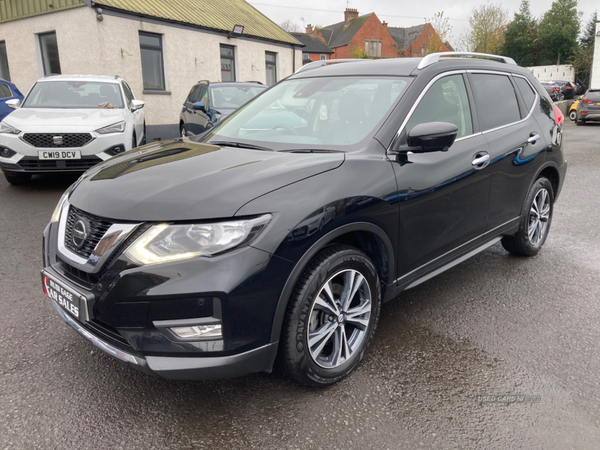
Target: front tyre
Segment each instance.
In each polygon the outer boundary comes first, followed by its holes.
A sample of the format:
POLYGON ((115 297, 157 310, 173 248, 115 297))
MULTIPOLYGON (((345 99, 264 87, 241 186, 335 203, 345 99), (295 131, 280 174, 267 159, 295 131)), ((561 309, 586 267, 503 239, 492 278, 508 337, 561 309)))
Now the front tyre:
POLYGON ((511 236, 504 236, 501 242, 504 248, 511 253, 520 256, 534 256, 540 251, 547 237, 550 227, 552 219, 554 199, 554 194, 551 182, 546 177, 540 177, 532 186, 527 196, 522 212, 518 232, 511 236))
POLYGON ((380 313, 381 293, 377 271, 370 259, 363 253, 355 248, 344 245, 335 245, 324 250, 313 259, 301 276, 291 296, 286 313, 282 334, 281 363, 288 376, 300 384, 320 387, 334 384, 349 374, 361 361, 374 333, 380 313))

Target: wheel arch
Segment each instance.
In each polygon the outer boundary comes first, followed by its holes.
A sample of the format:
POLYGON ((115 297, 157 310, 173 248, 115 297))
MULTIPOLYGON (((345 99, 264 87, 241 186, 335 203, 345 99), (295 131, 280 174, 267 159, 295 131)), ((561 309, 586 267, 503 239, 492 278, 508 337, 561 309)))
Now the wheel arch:
POLYGON ((385 293, 395 278, 395 252, 391 241, 382 228, 370 222, 356 222, 340 226, 324 235, 307 250, 293 268, 281 292, 273 320, 271 335, 271 342, 278 342, 280 337, 289 299, 300 276, 310 262, 320 251, 329 246, 337 244, 345 244, 355 247, 367 254, 375 266, 379 275, 382 291, 382 301, 385 297, 385 293))
POLYGON ((560 178, 560 173, 557 166, 552 162, 548 162, 541 167, 536 175, 533 179, 530 185, 529 190, 531 187, 540 177, 545 177, 551 182, 555 201, 560 191, 560 186, 562 181, 560 178))

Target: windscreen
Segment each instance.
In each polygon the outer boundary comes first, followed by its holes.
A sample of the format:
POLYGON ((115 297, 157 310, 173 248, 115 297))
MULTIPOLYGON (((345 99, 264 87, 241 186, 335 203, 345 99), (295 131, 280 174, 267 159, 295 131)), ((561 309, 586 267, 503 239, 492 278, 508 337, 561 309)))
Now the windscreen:
POLYGON ((106 108, 110 109, 119 108, 123 108, 123 100, 120 88, 118 83, 108 83, 88 81, 46 81, 40 82, 35 85, 25 101, 23 107, 40 108, 106 108))
POLYGON ((324 77, 291 80, 285 81, 275 86, 238 111, 208 136, 210 140, 235 140, 249 142, 275 149, 285 148, 287 144, 297 144, 308 149, 315 147, 322 149, 328 146, 347 146, 358 143, 373 133, 396 102, 408 83, 406 79, 399 78, 355 77, 324 77))
POLYGON ((211 87, 211 92, 213 107, 217 109, 237 109, 268 88, 264 86, 256 85, 258 86, 231 86, 211 87))

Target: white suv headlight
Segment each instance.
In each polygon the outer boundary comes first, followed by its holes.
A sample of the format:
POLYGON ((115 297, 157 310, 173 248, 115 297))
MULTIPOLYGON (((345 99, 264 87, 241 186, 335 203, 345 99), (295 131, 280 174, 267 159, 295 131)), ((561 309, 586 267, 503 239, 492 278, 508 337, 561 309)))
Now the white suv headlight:
POLYGON ((7 122, 2 121, 1 123, 0 121, 0 133, 17 135, 21 133, 21 131, 13 127, 6 123, 7 122))
POLYGON ((126 125, 125 121, 121 121, 105 127, 95 130, 97 133, 102 134, 117 133, 124 132, 125 130, 126 125))
POLYGON ((133 261, 142 265, 147 265, 193 258, 203 256, 211 256, 250 242, 263 230, 272 217, 269 213, 258 218, 214 223, 198 224, 170 225, 166 224, 154 225, 139 238, 126 250, 125 255, 133 261))

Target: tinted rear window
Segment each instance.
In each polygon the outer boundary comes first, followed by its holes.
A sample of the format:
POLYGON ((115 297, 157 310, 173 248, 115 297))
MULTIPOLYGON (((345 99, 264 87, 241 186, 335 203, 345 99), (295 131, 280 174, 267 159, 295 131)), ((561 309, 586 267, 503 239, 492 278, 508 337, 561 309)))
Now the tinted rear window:
POLYGON ((535 99, 535 93, 529 84, 525 79, 518 77, 514 77, 515 82, 518 88, 522 95, 526 105, 528 111, 530 111, 535 99))
POLYGON ((517 100, 513 86, 508 76, 487 74, 472 74, 471 77, 481 132, 519 121, 521 117, 520 116, 517 100))
POLYGON ((590 92, 586 94, 584 98, 587 99, 595 101, 600 101, 600 91, 596 92, 590 92))

